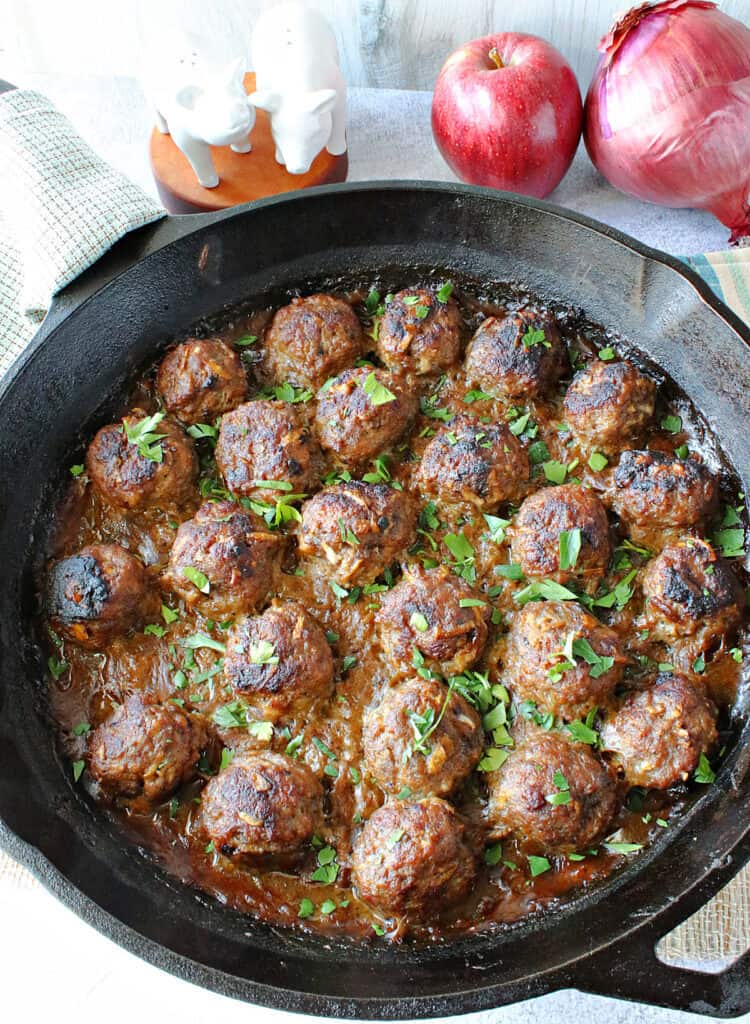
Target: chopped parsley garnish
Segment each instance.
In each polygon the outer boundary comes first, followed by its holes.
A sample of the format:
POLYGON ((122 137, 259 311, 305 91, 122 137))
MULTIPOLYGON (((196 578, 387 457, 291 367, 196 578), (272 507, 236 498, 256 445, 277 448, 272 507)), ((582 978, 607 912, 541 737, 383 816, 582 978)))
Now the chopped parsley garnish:
POLYGON ((601 845, 608 852, 622 855, 637 852, 643 848, 643 844, 627 842, 605 842, 601 845))
POLYGON ((402 839, 405 834, 405 830, 402 828, 396 828, 386 839, 386 844, 389 848, 393 848, 402 839))
POLYGON ((374 472, 367 472, 362 478, 364 482, 375 484, 381 482, 387 483, 391 481, 391 474, 389 468, 389 460, 387 455, 381 455, 373 460, 374 472))
POLYGON ((419 753, 427 757, 431 751, 431 747, 428 743, 429 739, 439 726, 446 712, 454 687, 453 680, 448 685, 440 711, 437 716, 433 707, 427 707, 424 712, 408 711, 407 715, 414 733, 410 753, 407 754, 407 758, 414 754, 419 753))
POLYGON ((366 377, 363 385, 363 389, 370 400, 373 406, 379 406, 394 401, 396 397, 387 387, 377 380, 373 370, 366 377))
POLYGON ((185 566, 182 570, 183 576, 191 582, 201 593, 206 594, 210 593, 210 582, 207 576, 200 570, 192 566, 185 566))
POLYGON ((311 877, 312 881, 319 882, 325 884, 333 884, 336 880, 338 876, 339 868, 336 851, 331 845, 325 845, 317 852, 317 867, 311 877))
POLYGON ((463 400, 464 404, 471 404, 477 401, 492 400, 493 396, 479 389, 472 389, 465 394, 463 400))
POLYGON ((158 624, 149 624, 144 627, 144 635, 152 635, 161 638, 167 633, 166 628, 158 624))
POLYGON ((715 782, 716 774, 712 768, 708 759, 704 753, 700 753, 698 765, 694 774, 694 778, 697 783, 706 784, 710 784, 715 782))
POLYGON ((91 729, 90 723, 83 721, 78 723, 74 726, 72 731, 75 736, 79 737, 88 733, 91 729))
POLYGON ((594 707, 588 712, 585 722, 576 720, 566 724, 565 728, 574 740, 592 746, 597 746, 600 741, 599 735, 593 728, 598 708, 594 707))
POLYGON ((692 667, 693 672, 697 674, 701 674, 705 672, 706 664, 705 657, 702 653, 694 660, 692 667))
POLYGON ((599 359, 606 361, 610 361, 614 359, 616 355, 614 350, 610 345, 599 350, 598 355, 599 359))
POLYGON ((224 747, 221 753, 220 770, 226 769, 232 762, 234 758, 234 753, 231 749, 224 747))
POLYGON ((52 654, 48 659, 47 663, 49 670, 55 681, 59 680, 62 675, 68 670, 69 665, 64 659, 59 659, 52 654))
POLYGON ((578 600, 578 595, 562 585, 551 579, 543 579, 529 584, 514 596, 516 603, 522 606, 530 601, 541 599, 555 601, 578 600))
POLYGON ((598 452, 594 452, 589 456, 588 463, 590 469, 595 472, 601 472, 608 464, 608 459, 602 454, 598 452))
POLYGON ((738 528, 732 528, 720 529, 716 531, 711 539, 714 546, 720 548, 724 557, 728 558, 741 557, 745 555, 744 544, 744 529, 740 527, 738 528))
POLYGON ((346 673, 355 667, 358 663, 358 659, 356 655, 346 655, 342 660, 342 672, 346 673))
POLYGON ((682 428, 682 421, 680 417, 672 414, 668 414, 661 420, 660 427, 671 434, 675 434, 680 432, 682 428))
POLYGON ((510 520, 505 519, 488 514, 484 514, 484 518, 490 532, 488 537, 492 542, 500 544, 505 540, 505 531, 510 524, 510 520))
POLYGON ((244 335, 238 338, 234 341, 234 345, 241 348, 253 346, 257 342, 258 338, 256 335, 251 335, 244 335))
POLYGON ((85 767, 85 763, 84 760, 78 760, 72 763, 72 770, 73 778, 74 782, 78 782, 82 775, 85 767))
POLYGON ((271 396, 278 400, 293 404, 306 403, 313 397, 313 393, 308 389, 302 387, 298 387, 289 382, 267 389, 271 396))
POLYGON ((199 631, 180 641, 180 645, 189 650, 206 649, 214 650, 222 654, 225 654, 225 644, 212 638, 203 632, 199 631))
POLYGON ((531 444, 526 452, 531 466, 543 464, 550 459, 550 453, 547 444, 542 440, 538 440, 531 444))
POLYGON ((161 608, 161 614, 165 624, 170 625, 179 619, 180 615, 179 611, 170 608, 162 603, 161 608))
POLYGON ((532 877, 536 877, 550 870, 552 865, 546 857, 542 856, 528 855, 527 859, 530 871, 532 877))
POLYGON ((203 423, 193 424, 187 428, 187 433, 196 440, 200 440, 204 439, 213 440, 217 438, 218 434, 218 427, 219 419, 214 426, 203 423))
POLYGON ((566 805, 570 803, 571 798, 569 784, 567 779, 560 769, 557 769, 553 776, 553 783, 556 789, 554 793, 545 795, 545 800, 552 806, 566 805))
POLYGON ((429 628, 429 624, 423 613, 416 611, 410 616, 409 623, 412 628, 419 632, 426 632, 429 628))
POLYGON ((276 651, 274 644, 266 640, 261 639, 256 643, 250 643, 249 648, 249 659, 252 664, 261 665, 279 665, 279 657, 276 651))
POLYGON ((476 571, 474 563, 475 551, 463 532, 457 534, 451 533, 444 535, 443 541, 453 557, 449 564, 455 573, 469 582, 474 582, 476 578, 476 571))
POLYGON ((351 546, 358 546, 360 542, 356 535, 344 522, 343 517, 338 517, 338 525, 342 542, 349 544, 351 546))
POLYGON ((163 452, 161 440, 168 435, 161 433, 154 433, 154 430, 165 417, 165 413, 158 412, 133 423, 123 420, 123 430, 129 443, 136 445, 138 454, 149 461, 159 463, 163 462, 163 452))
POLYGON ((321 740, 317 737, 313 737, 312 740, 313 745, 324 755, 331 760, 336 760, 336 754, 321 740))
POLYGON ((85 468, 83 464, 77 464, 70 467, 69 472, 75 479, 83 474, 85 468))
POLYGON ((459 608, 486 607, 486 602, 477 598, 461 598, 459 601, 459 608))
POLYGON ((522 336, 522 342, 525 348, 531 348, 540 344, 551 349, 551 343, 546 338, 544 330, 528 327, 522 336))
POLYGON ((447 303, 454 289, 453 284, 449 279, 439 287, 436 293, 436 296, 439 302, 443 303, 447 303))
POLYGON ((502 843, 498 842, 486 848, 484 852, 484 860, 487 865, 494 866, 498 864, 502 858, 502 843))
POLYGON ((380 292, 374 288, 369 292, 364 301, 365 312, 370 316, 376 315, 380 302, 380 292))
POLYGON ((568 466, 556 460, 550 460, 542 463, 542 469, 547 480, 554 484, 560 485, 564 483, 568 472, 568 466))
POLYGON ((298 911, 298 918, 305 919, 313 915, 315 908, 314 903, 308 898, 303 898, 300 903, 298 911))
POLYGON ((580 528, 572 528, 574 529, 562 531, 559 536, 559 564, 560 570, 565 571, 574 569, 576 565, 581 548, 582 540, 582 532, 580 528))

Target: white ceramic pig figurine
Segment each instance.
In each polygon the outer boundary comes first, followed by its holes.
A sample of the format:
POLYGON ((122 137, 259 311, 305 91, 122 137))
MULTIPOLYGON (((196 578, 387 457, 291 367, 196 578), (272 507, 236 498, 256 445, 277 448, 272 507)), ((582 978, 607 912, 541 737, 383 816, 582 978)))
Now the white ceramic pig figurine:
POLYGON ((252 147, 248 137, 255 123, 255 110, 249 102, 243 84, 244 68, 242 59, 237 59, 214 73, 200 72, 197 63, 180 61, 177 67, 162 74, 161 84, 151 87, 152 100, 156 109, 156 124, 159 131, 170 134, 177 147, 185 154, 200 184, 207 188, 216 187, 219 183, 209 147, 230 145, 233 151, 239 153, 249 153, 252 147))
POLYGON ((256 92, 250 95, 250 102, 269 113, 276 150, 276 160, 292 174, 306 174, 317 154, 325 147, 333 156, 346 152, 346 85, 340 70, 335 36, 322 14, 299 3, 284 3, 267 9, 257 22, 252 38, 252 59, 256 77, 256 92))

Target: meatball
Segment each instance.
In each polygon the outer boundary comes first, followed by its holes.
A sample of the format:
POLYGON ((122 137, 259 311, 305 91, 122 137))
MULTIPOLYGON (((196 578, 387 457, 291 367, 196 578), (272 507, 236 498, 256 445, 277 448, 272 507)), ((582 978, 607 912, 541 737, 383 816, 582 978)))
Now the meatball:
POLYGON ((641 450, 629 450, 624 452, 613 475, 612 506, 636 537, 651 529, 696 527, 716 511, 718 503, 718 481, 701 462, 692 457, 683 460, 661 451, 641 450))
POLYGON ((380 608, 375 616, 380 632, 381 646, 394 668, 408 671, 411 666, 415 648, 422 654, 428 667, 447 676, 459 674, 472 666, 482 654, 487 638, 487 620, 490 607, 473 604, 465 608, 460 602, 477 601, 476 592, 443 565, 427 571, 419 566, 411 566, 394 588, 382 595, 380 608))
POLYGON ((262 519, 233 502, 224 501, 215 503, 204 503, 193 518, 179 527, 170 555, 168 567, 162 577, 163 585, 178 595, 190 606, 195 606, 205 615, 221 618, 253 610, 264 601, 272 587, 274 573, 284 538, 269 531, 262 519))
POLYGON ((656 396, 656 384, 641 373, 630 362, 608 362, 597 360, 576 374, 567 391, 564 402, 567 421, 580 443, 609 455, 614 455, 640 438, 653 416, 656 396))
POLYGON ((418 400, 414 392, 406 389, 401 381, 385 371, 367 366, 346 370, 319 394, 316 416, 317 433, 323 447, 334 454, 339 462, 351 469, 355 469, 390 447, 400 438, 417 412, 418 400))
POLYGON ((465 827, 455 808, 440 798, 429 798, 418 801, 404 800, 386 804, 374 812, 364 826, 354 845, 352 860, 353 879, 361 899, 388 915, 407 916, 412 920, 429 920, 464 899, 469 893, 476 877, 477 860, 467 840, 465 827))
POLYGON ((550 317, 528 310, 519 310, 501 317, 490 317, 484 320, 474 335, 467 349, 465 367, 467 382, 499 398, 527 399, 541 396, 551 391, 569 367, 566 348, 554 320, 550 317))
POLYGON ((366 584, 374 581, 413 542, 416 535, 416 508, 409 497, 385 484, 370 484, 354 481, 331 486, 320 492, 303 506, 298 549, 304 555, 321 559, 338 583, 366 584))
POLYGON ((192 442, 177 424, 165 418, 163 413, 156 413, 151 417, 137 408, 120 423, 105 426, 97 432, 86 453, 86 470, 95 488, 107 503, 125 511, 182 504, 193 495, 198 475, 198 461, 192 442))
POLYGON ((287 756, 269 752, 259 752, 235 756, 231 763, 208 782, 202 793, 200 814, 202 827, 217 849, 227 855, 237 854, 253 858, 294 854, 311 838, 322 819, 322 786, 308 766, 287 756))
POLYGON ((385 313, 379 325, 377 337, 377 351, 384 364, 394 370, 422 375, 447 370, 459 360, 461 347, 461 317, 459 308, 452 298, 441 302, 432 290, 416 288, 399 292, 386 304, 385 313))
POLYGON ((564 853, 591 846, 606 832, 619 807, 620 795, 616 778, 588 746, 568 741, 561 733, 533 732, 513 751, 501 768, 487 776, 489 789, 488 817, 497 838, 513 832, 531 849, 553 853, 564 853))
POLYGON ((368 770, 377 783, 387 792, 397 794, 406 787, 415 796, 449 796, 477 765, 483 751, 483 732, 479 716, 463 697, 437 680, 416 677, 386 691, 381 703, 366 716, 363 734, 364 759, 368 770))
POLYGON ((642 586, 645 603, 643 621, 652 638, 670 644, 681 638, 698 636, 703 647, 737 628, 742 616, 743 594, 741 585, 727 562, 717 556, 710 544, 703 540, 689 537, 664 549, 659 556, 651 561, 643 574, 642 586))
POLYGON ((246 375, 239 355, 219 338, 199 339, 192 338, 178 345, 167 354, 157 370, 155 383, 168 411, 187 424, 204 423, 212 424, 217 418, 246 400, 248 388, 246 375))
POLYGON ((327 294, 316 294, 303 298, 296 298, 288 305, 277 311, 266 330, 264 342, 263 369, 268 377, 279 382, 289 381, 294 384, 316 390, 330 377, 337 375, 360 356, 364 349, 364 337, 361 325, 351 306, 343 300, 327 294))
POLYGON ((604 625, 575 602, 550 602, 530 602, 512 617, 505 661, 506 679, 516 700, 532 700, 543 710, 568 720, 583 718, 589 710, 608 701, 620 681, 627 661, 620 638, 615 631, 604 625))
POLYGON ((85 547, 75 554, 55 562, 48 572, 46 591, 46 606, 51 626, 56 632, 81 646, 92 649, 102 649, 115 637, 140 627, 150 617, 158 614, 158 601, 151 588, 150 578, 141 562, 118 544, 99 544, 85 547))
POLYGON ((625 697, 618 711, 604 723, 600 733, 603 749, 610 753, 613 762, 621 768, 629 785, 663 790, 678 782, 686 780, 697 765, 701 754, 709 753, 717 741, 716 710, 711 701, 685 678, 674 675, 659 680, 652 688, 632 692, 625 697))
POLYGON ((501 503, 518 498, 529 478, 530 468, 526 452, 505 423, 484 424, 478 419, 465 415, 457 415, 447 426, 440 430, 425 448, 416 478, 424 493, 440 499, 443 504, 466 502, 483 511, 494 511, 501 503))
POLYGON ((92 731, 88 739, 87 761, 90 774, 109 795, 124 797, 144 797, 152 803, 162 801, 194 776, 206 738, 206 733, 199 720, 172 704, 151 703, 140 694, 132 694, 115 710, 111 717, 92 731))
POLYGON ((606 571, 611 553, 609 526, 605 509, 594 493, 586 487, 569 484, 543 488, 525 499, 513 524, 511 546, 514 561, 519 562, 524 575, 531 579, 550 577, 563 584, 579 578, 588 590, 597 584, 606 571), (580 530, 580 549, 574 564, 565 569, 560 568, 560 540, 562 533, 580 530))
POLYGON ((224 676, 236 694, 250 706, 259 709, 265 719, 276 720, 286 715, 303 714, 314 700, 328 697, 332 691, 334 667, 331 651, 324 632, 302 605, 295 601, 275 601, 261 616, 244 616, 235 621, 228 634, 224 662, 224 676))
POLYGON ((317 480, 321 467, 321 452, 309 429, 293 406, 279 401, 264 400, 246 403, 223 416, 215 452, 217 466, 226 486, 233 494, 258 500, 270 501, 281 492, 276 489, 262 486, 264 481, 284 482, 291 485, 293 493, 305 493, 317 480))

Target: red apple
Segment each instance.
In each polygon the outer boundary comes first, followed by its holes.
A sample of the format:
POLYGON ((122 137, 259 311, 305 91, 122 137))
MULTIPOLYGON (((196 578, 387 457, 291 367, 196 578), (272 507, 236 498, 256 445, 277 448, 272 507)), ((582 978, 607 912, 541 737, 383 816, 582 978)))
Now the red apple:
POLYGON ((437 81, 432 104, 432 130, 440 152, 455 174, 466 182, 543 197, 549 194, 563 178, 575 154, 582 128, 582 101, 577 81, 570 65, 554 47, 537 36, 517 33, 500 33, 471 41, 453 53, 444 64, 437 81))

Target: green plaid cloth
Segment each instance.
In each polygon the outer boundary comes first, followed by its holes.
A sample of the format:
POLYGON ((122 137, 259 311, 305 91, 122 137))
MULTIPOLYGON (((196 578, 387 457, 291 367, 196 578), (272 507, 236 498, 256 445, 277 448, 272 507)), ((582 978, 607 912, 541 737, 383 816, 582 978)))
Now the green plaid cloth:
POLYGON ((725 301, 740 318, 750 325, 750 248, 703 254, 687 258, 686 262, 703 277, 716 294, 725 301))

